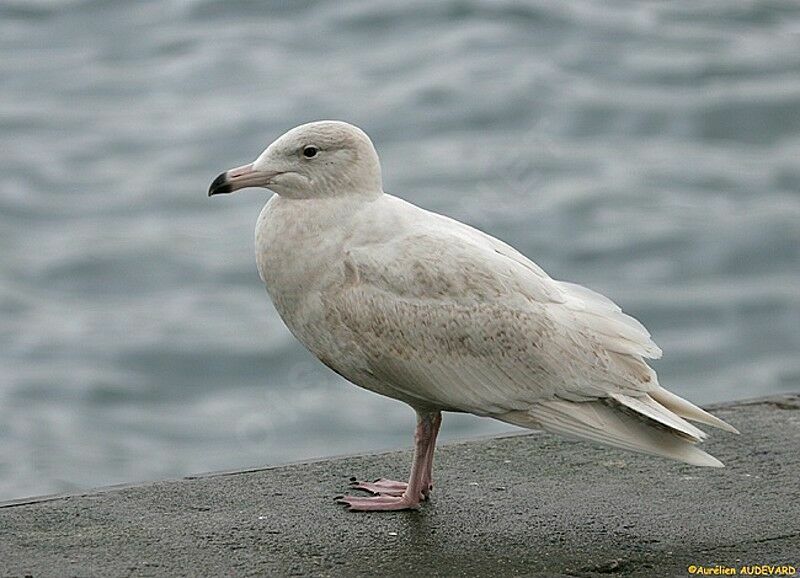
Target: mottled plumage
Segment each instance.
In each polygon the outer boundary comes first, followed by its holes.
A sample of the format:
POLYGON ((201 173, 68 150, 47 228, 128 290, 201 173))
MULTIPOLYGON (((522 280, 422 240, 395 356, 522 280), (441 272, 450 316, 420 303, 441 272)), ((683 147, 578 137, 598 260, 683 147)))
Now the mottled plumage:
POLYGON ((409 486, 395 482, 395 489, 359 484, 379 497, 344 499, 354 509, 394 509, 417 506, 430 489, 430 467, 440 411, 460 411, 490 417, 525 427, 537 428, 700 465, 723 465, 694 445, 706 436, 686 419, 736 432, 734 428, 662 388, 645 360, 662 355, 645 328, 606 297, 578 285, 552 280, 539 266, 505 243, 464 224, 420 208, 382 191, 379 160, 367 136, 361 130, 341 122, 326 121, 297 127, 273 143, 254 164, 234 169, 214 182, 230 191, 243 186, 266 186, 277 192, 262 210, 255 232, 258 269, 278 312, 293 334, 328 366, 357 385, 409 403, 420 415, 420 431, 430 433, 427 446, 419 446, 409 486))

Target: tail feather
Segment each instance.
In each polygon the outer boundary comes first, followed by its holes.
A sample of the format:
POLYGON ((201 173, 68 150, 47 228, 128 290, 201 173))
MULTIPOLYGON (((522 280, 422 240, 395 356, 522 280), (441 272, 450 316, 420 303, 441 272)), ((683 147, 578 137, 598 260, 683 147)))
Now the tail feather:
POLYGON ((697 439, 683 431, 671 427, 661 421, 656 421, 645 415, 636 415, 631 412, 623 412, 603 401, 575 402, 554 400, 535 404, 527 410, 509 412, 495 417, 503 421, 526 428, 539 428, 565 436, 593 441, 619 448, 668 458, 698 466, 723 467, 722 462, 696 447, 693 442, 697 439))
POLYGON ((681 417, 724 430, 736 434, 740 433, 737 429, 695 405, 660 386, 658 386, 655 390, 648 392, 651 397, 660 404, 681 417))

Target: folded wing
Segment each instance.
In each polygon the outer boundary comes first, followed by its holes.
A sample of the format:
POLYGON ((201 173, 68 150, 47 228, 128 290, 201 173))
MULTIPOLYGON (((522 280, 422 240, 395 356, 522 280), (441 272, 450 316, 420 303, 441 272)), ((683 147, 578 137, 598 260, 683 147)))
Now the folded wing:
POLYGON ((660 357, 661 352, 643 326, 608 299, 582 286, 555 281, 512 247, 464 225, 454 231, 419 231, 384 243, 351 248, 345 258, 346 285, 328 299, 327 307, 351 333, 373 374, 420 405, 490 416, 526 427, 534 427, 704 465, 719 465, 714 459, 691 446, 706 435, 684 418, 720 427, 731 427, 661 388, 644 358, 660 357))

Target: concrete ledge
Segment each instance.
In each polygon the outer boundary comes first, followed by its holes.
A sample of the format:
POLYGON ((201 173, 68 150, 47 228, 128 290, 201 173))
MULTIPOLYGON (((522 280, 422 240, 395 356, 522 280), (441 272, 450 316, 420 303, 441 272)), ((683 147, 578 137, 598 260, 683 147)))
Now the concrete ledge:
POLYGON ((696 468, 534 433, 444 445, 437 450, 435 498, 419 512, 350 513, 333 503, 333 496, 346 491, 349 478, 406 477, 410 452, 349 457, 242 472, 231 472, 81 493, 0 503, 0 577, 22 576, 311 576, 479 576, 492 575, 559 576, 687 576, 687 566, 790 564, 800 569, 800 393, 715 406, 714 411, 742 431, 741 437, 712 430, 713 438, 703 446, 727 464, 725 469, 696 468))

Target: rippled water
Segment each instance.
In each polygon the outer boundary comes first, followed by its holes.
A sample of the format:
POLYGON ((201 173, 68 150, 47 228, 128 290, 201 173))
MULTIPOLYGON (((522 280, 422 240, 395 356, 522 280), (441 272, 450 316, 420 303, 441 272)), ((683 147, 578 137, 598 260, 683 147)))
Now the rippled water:
MULTIPOLYGON (((793 1, 555 2, 482 1, 350 2, 7 0, 0 2, 0 499, 409 444, 414 414, 404 406, 352 387, 313 360, 285 331, 260 285, 254 263, 251 232, 266 194, 254 191, 208 200, 206 186, 220 170, 250 161, 276 136, 296 124, 324 117, 350 120, 370 132, 383 158, 386 191, 466 221, 513 244, 558 278, 576 281, 606 293, 647 324, 666 356, 655 364, 663 384, 702 403, 800 389, 800 4, 793 1)), ((465 416, 447 416, 444 436, 455 437, 502 430, 505 426, 465 416)))

